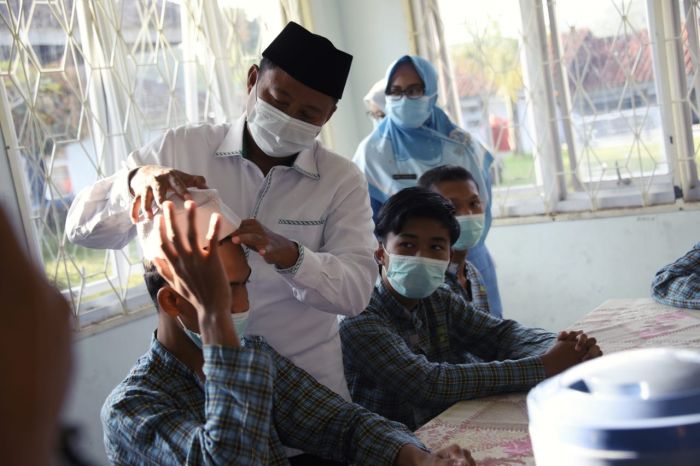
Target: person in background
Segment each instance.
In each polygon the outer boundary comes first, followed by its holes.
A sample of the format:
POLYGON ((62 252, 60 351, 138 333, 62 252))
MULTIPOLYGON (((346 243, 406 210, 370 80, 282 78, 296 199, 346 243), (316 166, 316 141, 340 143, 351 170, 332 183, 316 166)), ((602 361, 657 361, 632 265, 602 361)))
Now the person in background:
POLYGON ((381 280, 376 284, 369 306, 360 315, 342 320, 340 328, 345 370, 353 401, 389 419, 402 422, 414 430, 458 401, 506 392, 527 390, 541 381, 585 360, 602 355, 595 339, 577 331, 561 332, 558 336, 542 329, 527 328, 511 320, 504 320, 474 309, 444 283, 444 275, 450 261, 450 246, 458 240, 460 228, 451 203, 439 194, 420 187, 411 187, 398 192, 385 203, 379 213, 376 234, 381 242, 374 256, 381 266, 381 280), (474 363, 471 354, 485 362, 474 363))
POLYGON ((44 466, 49 464, 79 466, 89 464, 75 448, 75 429, 60 426, 60 415, 68 390, 73 359, 71 347, 73 322, 70 306, 60 293, 46 279, 44 274, 24 252, 24 246, 13 233, 13 227, 0 203, 0 294, 3 298, 2 327, 4 334, 0 341, 0 454, 2 466, 44 466))
POLYGON ((120 249, 136 236, 136 223, 141 217, 152 218, 154 210, 173 192, 183 199, 188 197, 187 187, 216 187, 225 205, 245 218, 233 236, 235 243, 245 246, 252 271, 248 288, 252 310, 247 328, 250 333, 263 336, 273 348, 348 401, 350 397, 343 372, 337 315, 355 315, 365 309, 378 272, 372 256, 376 246, 366 181, 353 162, 324 148, 316 137, 334 113, 348 78, 352 57, 334 47, 330 41, 291 21, 262 53, 260 64, 249 68, 247 85, 248 99, 244 113, 232 124, 205 124, 185 126, 167 131, 163 137, 129 155, 124 169, 82 191, 71 206, 66 223, 66 233, 70 241, 87 247, 120 249))
POLYGON ((457 293, 476 310, 489 313, 489 308, 487 292, 480 273, 467 259, 469 250, 475 246, 481 237, 484 226, 484 210, 479 195, 478 186, 471 173, 462 167, 451 165, 445 165, 429 170, 419 178, 418 185, 442 195, 450 201, 455 208, 456 218, 460 226, 460 235, 452 247, 450 262, 446 274, 446 282, 453 291, 457 293))
POLYGON ((381 79, 372 86, 364 98, 364 102, 367 114, 373 124, 373 127, 376 128, 386 115, 385 107, 386 103, 385 95, 386 81, 381 79))
POLYGON ((664 267, 656 273, 651 286, 651 296, 658 302, 662 304, 690 309, 700 309, 700 242, 694 245, 692 249, 676 261, 664 267))
POLYGON ((463 167, 472 174, 478 187, 485 214, 483 232, 478 242, 470 251, 470 261, 480 272, 486 285, 491 313, 499 318, 503 315, 494 262, 484 243, 491 225, 491 185, 489 168, 493 161, 492 155, 468 134, 452 122, 442 109, 437 106, 438 77, 434 67, 422 57, 405 55, 390 66, 386 74, 386 118, 358 146, 353 160, 364 173, 368 183, 371 204, 376 224, 376 215, 383 204, 388 198, 402 189, 416 185, 419 177, 430 169, 442 165, 455 165, 463 167))
POLYGON ((289 465, 282 443, 304 449, 328 460, 318 458, 313 462, 299 456, 290 459, 291 464, 323 465, 350 462, 369 465, 450 464, 474 464, 467 452, 454 445, 433 455, 404 427, 345 401, 274 350, 261 336, 240 337, 245 328, 249 305, 246 284, 251 272, 242 248, 230 240, 241 219, 222 205, 219 199, 204 192, 194 192, 192 197, 199 202, 165 201, 163 214, 139 224, 139 238, 148 264, 144 278, 158 312, 158 325, 148 351, 107 399, 101 413, 108 456, 113 464, 226 464, 289 465))

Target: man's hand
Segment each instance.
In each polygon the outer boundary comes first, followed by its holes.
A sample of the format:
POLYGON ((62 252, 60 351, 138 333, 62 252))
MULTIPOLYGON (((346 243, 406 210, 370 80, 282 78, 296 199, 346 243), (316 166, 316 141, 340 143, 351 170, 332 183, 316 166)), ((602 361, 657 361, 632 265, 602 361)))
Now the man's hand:
POLYGON ((475 466, 476 464, 469 451, 456 445, 452 445, 435 452, 429 453, 420 449, 414 445, 404 445, 399 452, 393 465, 400 466, 475 466))
POLYGON ((131 219, 133 223, 137 223, 142 209, 150 220, 154 217, 152 206, 154 201, 161 208, 169 190, 184 200, 191 199, 187 191, 188 186, 203 189, 207 188, 205 177, 192 175, 170 168, 153 165, 145 165, 137 169, 131 176, 129 182, 129 188, 134 197, 131 208, 131 219))
POLYGON ((295 265, 298 259, 299 254, 298 247, 294 242, 268 229, 254 219, 247 219, 242 221, 240 226, 233 234, 232 240, 236 244, 244 245, 258 252, 267 263, 275 265, 278 269, 286 269, 295 265))
POLYGON ((585 361, 591 359, 601 356, 603 352, 597 344, 597 340, 593 337, 589 337, 582 331, 563 331, 559 333, 557 340, 560 341, 572 341, 576 343, 575 349, 581 353, 582 357, 581 361, 585 361))

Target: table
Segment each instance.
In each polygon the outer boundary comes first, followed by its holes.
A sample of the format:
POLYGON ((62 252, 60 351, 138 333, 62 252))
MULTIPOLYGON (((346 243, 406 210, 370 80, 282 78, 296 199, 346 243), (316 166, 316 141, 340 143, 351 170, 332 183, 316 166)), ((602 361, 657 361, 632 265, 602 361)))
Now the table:
MULTIPOLYGON (((526 392, 494 396, 457 403, 432 420, 415 433, 430 448, 437 449, 456 443, 470 450, 479 466, 535 465, 529 437, 526 401, 526 392)), ((700 311, 692 311, 661 305, 650 299, 618 299, 608 300, 570 328, 583 331, 597 339, 604 353, 608 354, 626 349, 656 347, 700 348, 700 311)))

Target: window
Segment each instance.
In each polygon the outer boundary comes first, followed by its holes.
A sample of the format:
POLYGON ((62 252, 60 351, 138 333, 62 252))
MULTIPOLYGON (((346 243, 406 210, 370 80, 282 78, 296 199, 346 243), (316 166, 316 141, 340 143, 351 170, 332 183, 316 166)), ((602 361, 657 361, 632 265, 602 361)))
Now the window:
POLYGON ((494 192, 493 211, 496 216, 515 216, 673 203, 680 192, 686 200, 698 199, 697 157, 699 142, 692 143, 698 118, 690 109, 699 107, 694 86, 700 50, 696 1, 685 1, 681 9, 676 2, 646 2, 642 0, 589 0, 583 9, 579 0, 540 1, 522 0, 506 8, 499 2, 484 3, 476 0, 438 0, 439 7, 464 126, 491 151, 496 160, 493 167, 494 192), (677 27, 669 27, 663 16, 676 19, 677 27), (647 3, 659 11, 647 12, 647 3), (684 52, 676 58, 675 50, 684 52))
POLYGON ((141 279, 140 253, 135 242, 120 251, 91 250, 70 244, 64 234, 65 217, 77 192, 120 169, 129 152, 161 134, 165 129, 187 123, 235 120, 243 109, 247 70, 258 58, 262 47, 282 25, 282 7, 278 0, 260 0, 256 2, 192 0, 38 1, 0 1, 0 121, 11 167, 16 175, 15 186, 1 188, 19 200, 31 222, 25 233, 40 255, 47 275, 73 304, 76 319, 82 327, 115 316, 123 316, 151 306, 141 279), (277 19, 270 12, 279 11, 277 19))

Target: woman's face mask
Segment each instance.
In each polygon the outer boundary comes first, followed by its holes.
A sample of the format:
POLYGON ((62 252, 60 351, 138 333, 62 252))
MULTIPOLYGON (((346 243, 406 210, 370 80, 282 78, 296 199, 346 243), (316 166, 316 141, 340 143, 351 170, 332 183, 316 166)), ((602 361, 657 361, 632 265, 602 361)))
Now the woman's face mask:
POLYGON ((423 125, 432 113, 431 100, 432 96, 424 96, 413 99, 408 98, 404 96, 398 99, 387 96, 386 104, 387 116, 400 126, 410 128, 417 128, 423 125))
POLYGON ((411 299, 421 299, 429 296, 445 281, 445 273, 450 261, 412 256, 404 256, 391 254, 385 251, 385 253, 389 258, 389 264, 386 271, 386 276, 393 289, 401 295, 411 299))
POLYGON ((261 99, 257 95, 257 81, 250 93, 246 108, 248 129, 254 141, 263 152, 272 157, 286 157, 312 147, 316 138, 321 131, 321 127, 293 118, 261 99))
POLYGON ((457 216, 456 218, 460 226, 460 234, 458 239, 452 247, 455 250, 466 250, 475 246, 479 241, 484 230, 485 216, 484 212, 479 214, 457 216))

